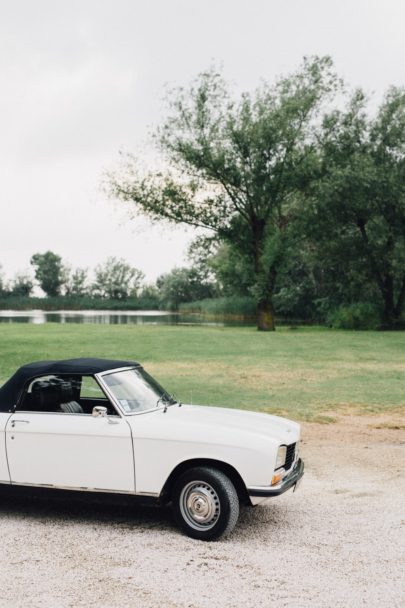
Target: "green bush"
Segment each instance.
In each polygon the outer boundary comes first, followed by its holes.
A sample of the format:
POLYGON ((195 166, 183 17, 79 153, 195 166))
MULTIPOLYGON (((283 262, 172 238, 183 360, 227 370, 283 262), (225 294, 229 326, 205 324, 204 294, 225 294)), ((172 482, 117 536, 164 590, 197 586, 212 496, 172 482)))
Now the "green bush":
POLYGON ((360 330, 373 329, 377 329, 381 324, 381 312, 376 305, 369 303, 360 303, 362 302, 340 306, 329 314, 328 318, 328 322, 332 327, 342 329, 360 330))
POLYGON ((221 316, 226 315, 247 318, 254 318, 256 314, 256 305, 254 299, 246 296, 231 296, 229 297, 215 298, 205 299, 197 301, 180 304, 179 309, 181 313, 196 313, 214 316, 221 316))

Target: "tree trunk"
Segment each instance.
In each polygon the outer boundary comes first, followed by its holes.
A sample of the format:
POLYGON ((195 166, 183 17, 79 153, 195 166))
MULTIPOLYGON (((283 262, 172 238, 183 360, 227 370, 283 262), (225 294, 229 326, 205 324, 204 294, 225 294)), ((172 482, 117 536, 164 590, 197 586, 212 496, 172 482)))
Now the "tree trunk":
POLYGON ((260 331, 275 331, 275 325, 273 304, 270 297, 268 299, 260 301, 257 306, 257 329, 260 331))
POLYGON ((397 321, 399 327, 401 323, 402 314, 405 302, 405 275, 404 273, 397 301, 394 312, 395 313, 395 317, 397 321))
MULTIPOLYGON (((365 246, 365 250, 370 262, 370 267, 379 289, 384 303, 384 308, 382 320, 382 329, 397 329, 401 324, 401 319, 402 311, 405 300, 405 275, 399 292, 397 304, 395 305, 393 272, 381 272, 375 257, 370 248, 368 235, 366 229, 366 223, 362 218, 358 218, 357 225, 359 229, 365 246)), ((386 248, 391 257, 394 244, 391 236, 386 243, 386 248)))
POLYGON ((258 282, 266 286, 265 290, 261 289, 262 292, 261 297, 257 304, 257 329, 260 331, 274 331, 275 327, 274 310, 272 300, 272 294, 277 273, 274 267, 264 268, 262 257, 264 246, 264 241, 266 224, 263 219, 256 218, 252 220, 252 246, 254 262, 255 277, 258 282))
POLYGON ((382 329, 398 329, 401 324, 401 318, 404 298, 405 296, 405 284, 403 284, 398 297, 397 305, 395 305, 394 298, 394 283, 392 277, 390 276, 384 278, 384 289, 382 293, 384 303, 384 307, 382 323, 382 329))
POLYGON ((385 303, 382 320, 382 324, 381 328, 384 329, 394 329, 398 324, 398 320, 396 317, 394 310, 391 306, 387 306, 385 303))

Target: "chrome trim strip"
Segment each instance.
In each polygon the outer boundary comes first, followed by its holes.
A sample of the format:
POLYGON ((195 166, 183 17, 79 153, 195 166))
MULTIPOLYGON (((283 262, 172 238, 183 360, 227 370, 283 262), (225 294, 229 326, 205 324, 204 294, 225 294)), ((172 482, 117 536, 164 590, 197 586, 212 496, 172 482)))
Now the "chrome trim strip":
MULTIPOLYGON (((29 415, 33 414, 40 415, 53 415, 72 416, 76 416, 81 418, 86 417, 93 417, 92 414, 83 413, 63 412, 54 412, 38 411, 22 410, 18 410, 11 415, 13 416, 19 414, 29 414, 29 415)), ((115 418, 113 417, 124 418, 119 411, 116 416, 110 414, 109 417, 115 418)), ((21 421, 17 420, 14 422, 29 422, 27 421, 21 421)), ((114 405, 114 411, 116 408, 114 405)), ((113 405, 115 404, 110 404, 113 405)))
POLYGON ((0 481, 0 485, 15 486, 52 489, 76 491, 94 493, 106 493, 127 495, 138 496, 142 496, 159 497, 159 493, 152 493, 144 492, 138 493, 130 491, 121 491, 105 489, 98 488, 76 487, 72 487, 60 486, 49 484, 39 484, 14 482, 10 482, 0 481))
POLYGON ((141 367, 141 365, 132 366, 127 366, 119 368, 115 368, 110 370, 106 370, 102 372, 98 372, 95 376, 102 376, 111 374, 116 372, 127 371, 132 369, 136 369, 139 367, 141 367))

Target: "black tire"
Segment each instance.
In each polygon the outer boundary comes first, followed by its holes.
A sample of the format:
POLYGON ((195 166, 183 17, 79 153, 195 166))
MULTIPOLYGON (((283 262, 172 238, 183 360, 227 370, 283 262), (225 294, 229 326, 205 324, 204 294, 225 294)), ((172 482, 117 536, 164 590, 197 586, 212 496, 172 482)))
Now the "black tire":
POLYGON ((189 536, 196 539, 209 541, 230 534, 238 520, 239 512, 239 499, 233 483, 224 473, 214 468, 202 466, 186 470, 175 482, 171 493, 172 497, 174 517, 180 528, 189 536))

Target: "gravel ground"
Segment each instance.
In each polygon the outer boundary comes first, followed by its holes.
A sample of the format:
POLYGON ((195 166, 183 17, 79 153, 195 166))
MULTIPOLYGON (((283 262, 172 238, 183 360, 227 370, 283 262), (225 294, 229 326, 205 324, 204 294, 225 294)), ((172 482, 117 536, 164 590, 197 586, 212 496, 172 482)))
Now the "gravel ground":
POLYGON ((0 607, 104 608, 111 607, 185 608, 294 606, 299 607, 405 607, 405 466, 405 426, 403 420, 346 416, 332 425, 304 424, 302 452, 306 463, 306 474, 300 488, 295 494, 289 492, 264 506, 243 510, 237 528, 227 540, 205 543, 184 537, 175 527, 169 509, 145 508, 130 509, 102 506, 33 502, 1 497, 0 607))

